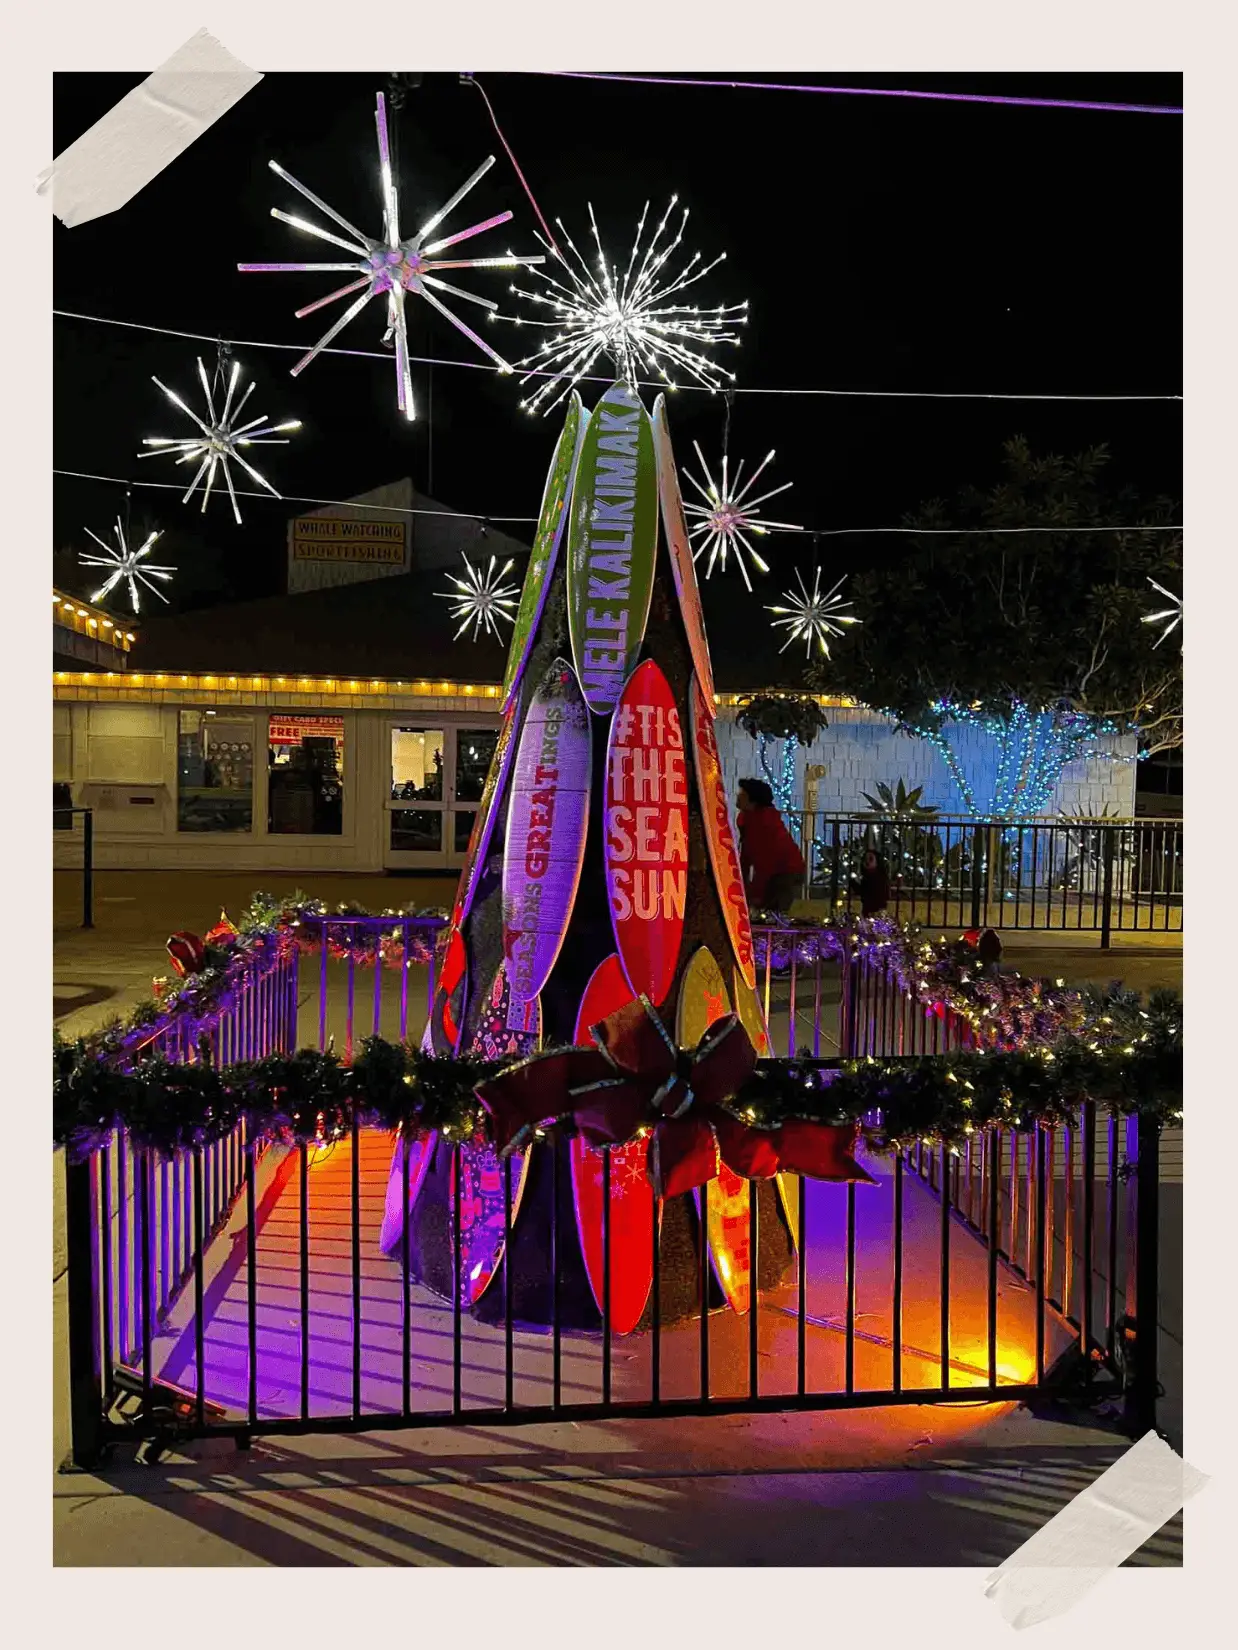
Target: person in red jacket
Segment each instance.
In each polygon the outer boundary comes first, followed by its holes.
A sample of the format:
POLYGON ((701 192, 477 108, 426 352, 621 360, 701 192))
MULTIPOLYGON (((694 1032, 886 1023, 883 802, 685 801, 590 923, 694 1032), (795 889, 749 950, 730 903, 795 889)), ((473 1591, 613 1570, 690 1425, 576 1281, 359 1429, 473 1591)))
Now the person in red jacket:
POLYGON ((802 886, 806 867, 804 857, 773 803, 773 792, 763 780, 742 779, 737 795, 741 869, 750 907, 787 913, 802 886))

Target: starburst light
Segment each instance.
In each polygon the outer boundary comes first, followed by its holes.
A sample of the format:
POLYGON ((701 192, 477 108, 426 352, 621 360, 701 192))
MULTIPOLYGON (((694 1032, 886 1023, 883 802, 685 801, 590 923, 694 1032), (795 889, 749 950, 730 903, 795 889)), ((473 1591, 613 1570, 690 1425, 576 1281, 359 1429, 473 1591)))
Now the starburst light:
POLYGON ((1153 624, 1169 620, 1164 630, 1153 646, 1158 647, 1182 621, 1183 598, 1174 594, 1149 577, 1148 582, 1172 604, 1167 608, 1158 612, 1143 616, 1142 623, 1153 624))
POLYGON ((143 446, 151 450, 138 454, 139 458, 172 454, 178 463, 200 462, 181 503, 187 503, 202 482, 202 512, 206 509, 217 474, 221 472, 232 504, 235 521, 240 524, 242 519, 229 465, 233 461, 275 498, 281 497, 275 489, 242 455, 238 449, 257 444, 288 444, 285 433, 301 429, 301 421, 293 420, 270 426, 263 414, 242 425, 238 421, 256 383, 252 380, 233 404, 241 363, 233 361, 220 410, 216 411, 214 394, 201 358, 197 360, 198 372, 205 398, 207 416, 205 420, 156 377, 151 378, 169 400, 198 426, 200 434, 185 438, 144 437, 143 446))
POLYGON ((512 218, 509 210, 426 245, 425 240, 457 206, 495 162, 491 155, 437 212, 431 215, 412 238, 400 237, 398 181, 392 171, 385 99, 379 92, 375 115, 383 212, 383 233, 377 240, 364 234, 273 160, 269 168, 349 234, 350 239, 274 208, 271 216, 354 254, 348 262, 294 263, 242 263, 237 266, 241 272, 350 272, 359 278, 296 311, 298 319, 352 293, 361 293, 324 335, 290 370, 296 377, 374 297, 385 297, 387 312, 386 342, 394 342, 398 406, 409 421, 415 417, 405 308, 406 293, 423 299, 473 342, 505 372, 513 370, 503 358, 434 294, 444 291, 494 313, 498 305, 441 279, 440 271, 488 267, 507 268, 544 262, 542 255, 441 259, 435 255, 512 218))
POLYGON ((619 378, 635 383, 642 374, 676 388, 673 371, 715 391, 735 378, 701 352, 701 347, 741 341, 733 328, 746 322, 747 302, 704 309, 671 300, 705 276, 726 258, 725 251, 705 265, 696 251, 676 275, 666 268, 681 244, 689 213, 685 208, 676 230, 663 239, 678 198, 674 196, 647 244, 642 247, 649 204, 643 210, 625 269, 619 276, 606 257, 591 202, 587 208, 596 249, 596 269, 592 269, 559 220, 555 220, 571 257, 539 235, 558 271, 540 270, 546 291, 529 291, 513 286, 512 291, 551 312, 545 320, 538 315, 509 317, 519 324, 548 328, 552 334, 534 353, 517 363, 522 387, 537 375, 551 374, 522 405, 529 412, 553 410, 603 356, 612 360, 619 378))
POLYGON ((768 573, 769 567, 751 542, 748 535, 763 536, 770 531, 803 531, 798 525, 763 519, 755 513, 760 505, 794 485, 789 482, 756 497, 749 496, 760 474, 776 455, 772 449, 741 487, 743 460, 737 467, 733 478, 729 478, 727 455, 722 458, 721 487, 716 486, 697 442, 692 443, 705 478, 702 483, 689 470, 684 472, 706 504, 684 503, 685 514, 694 519, 689 527, 689 538, 694 541, 693 560, 708 553, 705 578, 710 578, 716 563, 725 572, 728 555, 732 553, 750 593, 752 588, 745 556, 760 573, 768 573))
POLYGON ((172 566, 158 566, 144 562, 161 534, 160 530, 151 532, 140 548, 132 549, 128 545, 125 531, 118 518, 113 526, 117 543, 115 548, 88 528, 84 529, 105 553, 101 556, 83 554, 80 558, 82 566, 103 567, 111 570, 108 578, 89 599, 96 604, 104 599, 121 580, 126 581, 134 615, 140 612, 139 583, 167 603, 168 599, 152 580, 169 582, 175 570, 172 566))
POLYGON ((784 605, 770 605, 766 610, 781 616, 772 621, 774 628, 784 627, 789 634, 781 652, 800 640, 806 641, 806 657, 811 657, 814 641, 825 658, 830 656, 827 636, 843 636, 845 627, 863 622, 843 610, 851 606, 850 601, 840 601, 837 596, 845 580, 845 575, 826 593, 821 592, 821 571, 818 566, 814 571, 814 583, 810 594, 798 567, 795 574, 800 590, 784 592, 784 605))
POLYGON ((484 574, 464 556, 465 575, 463 579, 447 575, 455 590, 436 593, 440 598, 454 603, 451 617, 463 620, 453 639, 457 639, 473 624, 472 640, 476 641, 484 629, 500 639, 497 619, 513 625, 520 588, 517 584, 504 585, 502 581, 514 565, 510 559, 496 573, 496 558, 492 556, 484 574))

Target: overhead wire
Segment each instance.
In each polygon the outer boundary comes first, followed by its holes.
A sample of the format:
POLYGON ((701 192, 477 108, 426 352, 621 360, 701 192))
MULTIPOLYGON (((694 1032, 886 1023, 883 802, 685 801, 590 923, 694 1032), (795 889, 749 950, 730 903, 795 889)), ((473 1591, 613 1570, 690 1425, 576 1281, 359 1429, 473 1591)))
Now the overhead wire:
MULTIPOLYGON (((959 528, 925 528, 905 525, 816 529, 769 530, 769 535, 811 539, 835 536, 896 534, 918 536, 985 536, 1025 534, 1183 532, 1182 524, 1157 524, 959 528)), ((280 495, 274 499, 268 494, 238 489, 238 495, 273 502, 303 503, 412 516, 434 516, 475 521, 481 524, 536 522, 536 516, 479 514, 463 511, 372 504, 351 500, 329 499, 299 495, 280 495)), ((54 467, 52 474, 75 479, 84 479, 118 485, 126 488, 139 487, 180 490, 180 483, 142 481, 54 467)))
MULTIPOLYGON (((846 398, 964 399, 977 400, 1089 402, 1182 402, 1182 395, 1155 392, 1111 393, 995 392, 851 389, 826 387, 795 387, 773 388, 733 386, 725 392, 735 395, 816 396, 846 398)), ((55 308, 54 317, 215 344, 218 336, 55 308)), ((457 358, 409 357, 417 364, 457 367, 491 373, 496 369, 483 362, 464 361, 457 358)), ((259 348, 303 353, 305 345, 248 339, 223 339, 232 348, 259 348)), ((320 353, 390 361, 389 353, 329 346, 320 353)), ((725 393, 699 385, 685 384, 676 386, 676 393, 691 391, 713 395, 725 393)), ((584 376, 578 382, 608 384, 613 380, 605 375, 584 376)), ((534 376, 554 378, 564 375, 539 369, 534 376)), ((668 386, 649 381, 638 387, 664 389, 668 386)))

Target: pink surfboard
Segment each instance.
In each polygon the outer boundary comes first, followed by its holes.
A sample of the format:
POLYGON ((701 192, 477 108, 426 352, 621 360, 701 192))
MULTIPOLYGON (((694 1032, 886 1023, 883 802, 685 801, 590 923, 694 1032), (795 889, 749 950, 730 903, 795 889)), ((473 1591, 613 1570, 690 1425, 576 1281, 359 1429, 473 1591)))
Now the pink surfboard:
POLYGON ((706 700, 699 678, 694 676, 690 693, 690 719, 693 758, 709 853, 715 881, 737 968, 747 985, 754 989, 756 977, 754 944, 747 899, 718 752, 711 706, 706 700))
MULTIPOLYGON (((653 1278, 653 1250, 654 1194, 646 1173, 647 1140, 641 1139, 610 1151, 610 1322, 613 1334, 624 1335, 635 1329, 645 1309, 653 1278)), ((571 1164, 577 1227, 589 1283, 600 1313, 603 1309, 605 1269, 603 1152, 576 1138, 571 1141, 571 1164)), ((618 957, 612 954, 599 965, 588 983, 579 1009, 574 1041, 578 1044, 588 1043, 588 1028, 634 998, 618 957)))
POLYGON ((669 551, 675 587, 696 675, 700 682, 710 718, 716 714, 714 681, 698 583, 667 420, 665 396, 661 394, 655 400, 652 421, 662 523, 669 551))
POLYGON ((625 683, 611 723, 606 769, 605 860, 609 905, 617 949, 633 994, 645 994, 656 1007, 664 1003, 673 983, 684 926, 687 889, 688 822, 686 756, 679 716, 667 679, 658 664, 650 658, 638 666, 625 683))
MULTIPOLYGON (((490 1145, 464 1142, 459 1149, 461 1249, 460 1264, 463 1298, 472 1305, 481 1298, 501 1265, 505 1239, 503 1166, 490 1145)), ((489 1061, 531 1055, 540 1040, 541 1017, 539 1000, 514 1005, 504 967, 500 964, 478 1017, 469 1052, 489 1061)), ((513 1153, 512 1224, 514 1228, 527 1177, 529 1153, 513 1153)))
POLYGON ((512 773, 502 873, 503 939, 506 972, 513 1000, 523 1003, 538 997, 554 966, 566 935, 581 874, 588 826, 592 744, 591 718, 570 663, 559 658, 549 667, 530 703, 512 773))
MULTIPOLYGON (((750 1243, 748 1182, 719 1162, 717 1177, 697 1194, 698 1200, 708 1192, 706 1231, 716 1276, 730 1306, 737 1314, 747 1313, 750 1303, 750 1243)), ((708 1026, 732 1011, 725 981, 711 952, 702 946, 693 955, 681 983, 677 1023, 677 1039, 681 1047, 695 1047, 708 1026)))

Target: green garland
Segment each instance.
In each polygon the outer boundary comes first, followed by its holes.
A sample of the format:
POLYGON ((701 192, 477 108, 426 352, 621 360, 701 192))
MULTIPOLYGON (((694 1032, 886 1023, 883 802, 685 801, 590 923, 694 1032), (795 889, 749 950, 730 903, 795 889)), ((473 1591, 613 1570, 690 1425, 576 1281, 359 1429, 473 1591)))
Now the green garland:
MULTIPOLYGON (((1181 1001, 1175 992, 1154 993, 1145 1007, 1134 993, 1115 991, 1093 998, 1086 1033, 1062 1035, 1052 1047, 990 1052, 971 1050, 941 1056, 853 1061, 763 1060, 727 1106, 739 1119, 756 1128, 772 1128, 793 1116, 827 1124, 862 1123, 870 1147, 884 1151, 925 1141, 955 1149, 984 1127, 1072 1126, 1082 1099, 1155 1118, 1160 1126, 1180 1124, 1182 1099, 1181 1001)), ((511 1063, 429 1055, 412 1046, 369 1037, 351 1066, 315 1049, 219 1069, 152 1059, 126 1073, 81 1038, 72 1043, 56 1036, 54 1045, 53 1140, 81 1155, 123 1126, 137 1145, 167 1153, 226 1137, 244 1120, 249 1134, 297 1143, 337 1139, 362 1124, 414 1137, 437 1131, 449 1140, 485 1137, 488 1122, 474 1087, 511 1063)))

